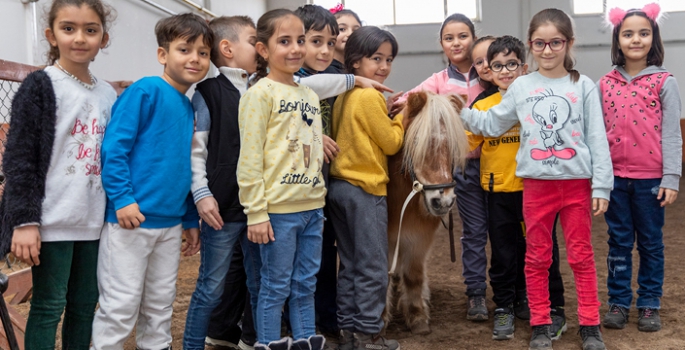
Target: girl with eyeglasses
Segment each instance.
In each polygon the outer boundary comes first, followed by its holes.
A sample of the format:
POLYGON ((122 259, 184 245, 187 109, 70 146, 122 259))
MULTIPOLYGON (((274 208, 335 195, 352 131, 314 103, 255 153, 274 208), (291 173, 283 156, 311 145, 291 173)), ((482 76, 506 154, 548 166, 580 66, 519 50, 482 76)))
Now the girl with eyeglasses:
POLYGON ((528 32, 529 47, 537 66, 537 71, 516 79, 509 87, 500 104, 484 112, 465 109, 461 115, 466 129, 488 137, 497 137, 518 123, 521 123, 520 144, 517 154, 516 176, 523 178, 523 213, 526 230, 525 274, 531 317, 532 332, 530 349, 552 349, 548 270, 552 262, 552 228, 557 214, 559 214, 566 242, 567 256, 574 277, 578 301, 578 317, 584 350, 606 350, 599 328, 600 323, 596 268, 591 240, 592 210, 596 217, 607 210, 609 195, 614 182, 608 144, 601 116, 601 104, 595 83, 575 70, 571 50, 574 42, 573 25, 569 16, 559 9, 545 9, 536 14, 531 21, 528 32))

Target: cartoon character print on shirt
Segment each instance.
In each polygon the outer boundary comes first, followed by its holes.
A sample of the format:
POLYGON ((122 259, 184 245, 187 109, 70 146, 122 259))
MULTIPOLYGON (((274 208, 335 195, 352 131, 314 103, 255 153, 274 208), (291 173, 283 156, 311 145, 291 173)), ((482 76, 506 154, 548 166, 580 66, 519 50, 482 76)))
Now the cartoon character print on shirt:
POLYGON ((532 112, 532 117, 541 127, 540 134, 543 141, 544 149, 531 149, 531 159, 542 161, 552 157, 554 157, 565 160, 571 159, 575 156, 576 152, 573 148, 560 148, 565 142, 558 133, 564 126, 571 116, 572 109, 570 103, 564 97, 555 95, 551 91, 547 94, 545 94, 533 105, 532 112))
MULTIPOLYGON (((320 109, 314 107, 303 101, 286 103, 283 99, 278 113, 290 112, 290 121, 286 138, 289 142, 288 149, 291 159, 291 167, 292 173, 288 173, 284 175, 281 184, 311 184, 313 188, 322 182, 319 178, 309 179, 304 172, 297 172, 302 163, 305 169, 309 169, 312 165, 312 147, 313 143, 322 144, 321 137, 312 126, 316 115, 321 113, 320 109)), ((317 173, 321 173, 322 165, 320 159, 316 159, 317 173)))

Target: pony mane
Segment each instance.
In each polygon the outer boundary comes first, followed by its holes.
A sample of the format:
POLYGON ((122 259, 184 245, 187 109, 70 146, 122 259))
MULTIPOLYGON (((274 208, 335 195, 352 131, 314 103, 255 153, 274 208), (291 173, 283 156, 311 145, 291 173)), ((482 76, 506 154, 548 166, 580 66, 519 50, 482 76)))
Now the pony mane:
POLYGON ((413 166, 416 169, 423 169, 427 160, 437 154, 442 144, 446 145, 448 154, 452 156, 451 163, 453 173, 455 167, 463 167, 469 148, 467 139, 458 110, 463 103, 452 102, 453 98, 460 99, 455 96, 450 97, 439 95, 429 92, 420 92, 426 95, 426 102, 419 111, 409 111, 408 115, 416 115, 406 131, 403 155, 403 170, 413 166))

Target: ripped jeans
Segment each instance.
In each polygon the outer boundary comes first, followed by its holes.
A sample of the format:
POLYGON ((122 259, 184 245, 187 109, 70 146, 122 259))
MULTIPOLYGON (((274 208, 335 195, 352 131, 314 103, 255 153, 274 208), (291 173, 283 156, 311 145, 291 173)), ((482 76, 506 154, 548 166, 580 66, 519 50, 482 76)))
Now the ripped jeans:
POLYGON ((607 258, 608 272, 607 282, 609 299, 608 303, 628 308, 632 305, 633 292, 631 287, 632 269, 632 252, 636 241, 639 255, 638 290, 637 308, 660 308, 660 300, 664 278, 664 256, 663 229, 665 212, 657 197, 661 179, 631 179, 614 177, 614 189, 611 193, 610 202, 605 217, 609 230, 609 254, 607 258))

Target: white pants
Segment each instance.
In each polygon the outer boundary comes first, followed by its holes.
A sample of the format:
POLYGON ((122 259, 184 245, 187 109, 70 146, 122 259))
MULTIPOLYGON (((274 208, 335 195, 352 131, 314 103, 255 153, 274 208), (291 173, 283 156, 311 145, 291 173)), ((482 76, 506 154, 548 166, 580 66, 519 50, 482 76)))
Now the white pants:
POLYGON ((117 224, 109 223, 103 233, 100 240, 97 274, 99 293, 99 308, 96 312, 93 324, 93 346, 90 350, 121 350, 136 324, 136 346, 142 350, 158 350, 170 347, 172 340, 171 331, 172 307, 176 294, 176 284, 180 255, 182 229, 181 225, 162 229, 150 229, 138 228, 131 230, 123 229, 117 224))

